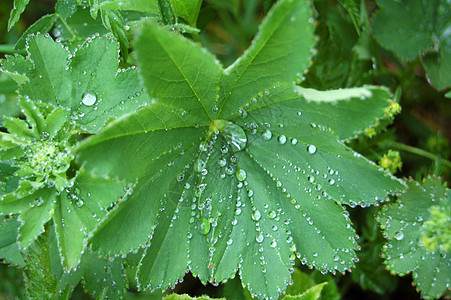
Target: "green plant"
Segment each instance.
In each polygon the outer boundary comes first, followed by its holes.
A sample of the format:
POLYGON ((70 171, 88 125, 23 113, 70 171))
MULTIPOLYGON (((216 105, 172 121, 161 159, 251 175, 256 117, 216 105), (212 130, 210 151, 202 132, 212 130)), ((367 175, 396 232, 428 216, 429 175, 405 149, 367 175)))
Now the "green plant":
MULTIPOLYGON (((386 130, 400 112, 400 90, 409 80, 384 67, 373 37, 402 58, 403 44, 389 43, 388 29, 398 25, 383 21, 397 12, 395 1, 382 1, 370 25, 367 2, 341 1, 337 4, 296 0, 263 1, 264 18, 250 46, 227 68, 200 43, 214 47, 209 31, 198 24, 207 23, 213 11, 222 18, 217 25, 239 30, 244 39, 254 35, 243 30, 259 16, 257 1, 221 4, 216 1, 181 1, 173 0, 143 1, 59 0, 54 11, 30 25, 12 48, 4 47, 4 51, 21 53, 1 60, 2 81, 17 89, 18 96, 6 90, 0 137, 0 212, 4 218, 0 228, 0 256, 5 263, 24 267, 24 294, 31 298, 75 298, 79 282, 96 299, 116 299, 124 296, 128 288, 137 297, 165 297, 157 290, 178 289, 188 271, 203 284, 223 285, 222 293, 215 290, 209 296, 236 298, 336 299, 347 292, 335 280, 355 268, 358 275, 345 280, 384 295, 395 289, 384 285, 394 279, 381 269, 382 263, 394 274, 414 273, 414 282, 424 298, 434 298, 449 293, 451 268, 450 251, 450 193, 439 179, 428 179, 422 184, 392 176, 403 164, 397 149, 435 160, 435 174, 451 165, 447 158, 396 141, 393 131, 386 130), (245 10, 242 27, 230 24, 230 17, 239 19, 240 11, 245 10), (371 279, 372 268, 379 268, 380 279, 371 279), (378 209, 379 204, 397 198, 396 202, 378 209), (383 236, 372 218, 376 212, 383 236), (358 208, 364 210, 363 217, 353 215, 358 208), (386 238, 382 251, 383 261, 377 257, 386 238)), ((434 84, 439 88, 451 87, 446 67, 435 61, 428 64, 422 48, 407 58, 412 60, 421 53, 427 73, 440 72, 434 84)), ((444 1, 437 1, 436 13, 441 21, 430 34, 441 33, 440 53, 447 62, 445 25, 451 18, 444 1)), ((17 0, 11 14, 8 29, 17 22, 28 1, 17 0)), ((191 299, 186 295, 172 295, 166 299, 191 299)), ((400 19, 400 24, 412 22, 400 19)))

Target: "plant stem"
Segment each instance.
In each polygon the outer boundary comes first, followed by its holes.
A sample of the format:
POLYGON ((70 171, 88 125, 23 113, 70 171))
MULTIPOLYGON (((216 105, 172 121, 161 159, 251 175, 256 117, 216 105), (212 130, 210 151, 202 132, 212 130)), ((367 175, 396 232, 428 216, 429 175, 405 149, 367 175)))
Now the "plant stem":
MULTIPOLYGON (((382 144, 385 146, 392 147, 397 149, 415 154, 419 156, 420 156, 434 160, 438 157, 434 154, 419 148, 414 147, 403 144, 398 142, 392 141, 384 141, 382 144)), ((447 160, 442 158, 441 161, 442 165, 447 166, 445 167, 451 168, 451 162, 447 160)))
POLYGON ((25 51, 19 51, 15 49, 15 45, 11 45, 9 44, 7 45, 0 45, 0 53, 13 54, 17 53, 23 55, 27 54, 26 53, 25 51))

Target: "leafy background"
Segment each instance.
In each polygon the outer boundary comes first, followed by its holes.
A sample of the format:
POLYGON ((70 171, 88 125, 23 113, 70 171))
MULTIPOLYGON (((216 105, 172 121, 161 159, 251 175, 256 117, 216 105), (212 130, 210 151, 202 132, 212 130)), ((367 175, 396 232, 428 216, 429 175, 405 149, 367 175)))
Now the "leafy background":
MULTIPOLYGON (((451 86, 442 83, 434 84, 434 75, 428 74, 433 70, 434 52, 421 52, 427 48, 434 48, 433 44, 419 45, 415 54, 404 54, 403 49, 387 47, 387 36, 383 34, 382 26, 375 26, 373 22, 382 22, 386 27, 409 28, 409 22, 405 18, 390 18, 393 24, 383 21, 387 17, 381 9, 375 14, 378 5, 383 8, 390 1, 366 1, 355 1, 314 1, 318 12, 316 33, 320 38, 313 66, 305 80, 306 86, 322 89, 357 86, 365 84, 385 85, 398 97, 403 110, 388 129, 371 138, 363 134, 348 144, 354 149, 377 163, 389 149, 400 150, 403 166, 396 174, 399 178, 410 176, 420 182, 427 174, 434 174, 450 181, 451 169, 440 162, 443 158, 450 161, 451 119, 451 101, 444 96, 451 86), (433 84, 443 89, 437 91, 433 84)), ((379 252, 385 242, 374 219, 379 208, 364 209, 351 209, 351 218, 359 231, 361 248, 359 265, 351 274, 338 275, 322 290, 329 293, 329 300, 340 293, 344 299, 419 298, 418 294, 412 286, 410 275, 399 277, 390 276, 381 263, 379 252)), ((211 0, 202 4, 197 25, 201 32, 197 37, 226 66, 233 62, 249 45, 261 21, 274 1, 267 0, 231 1, 226 2, 211 0)), ((4 53, 13 52, 12 47, 27 28, 43 15, 54 12, 55 1, 31 1, 18 23, 11 31, 6 32, 8 16, 13 4, 4 0, 0 5, 0 44, 5 45, 0 50, 4 53)), ((182 283, 175 286, 174 292, 195 295, 208 294, 215 297, 242 298, 249 297, 236 278, 219 287, 205 286, 188 274, 182 283)), ((21 271, 1 264, 0 296, 21 295, 21 271)), ((17 114, 15 83, 0 74, 0 114, 17 114)), ((316 284, 330 279, 297 263, 293 288, 300 288, 294 294, 316 284), (308 274, 308 279, 302 278, 303 274, 308 274)), ((130 280, 130 298, 149 299, 153 295, 136 292, 132 268, 126 273, 130 280)), ((425 36, 436 34, 446 47, 449 37, 442 38, 440 27, 425 31, 425 36)), ((83 33, 88 36, 96 32, 107 32, 99 23, 94 22, 89 26, 93 32, 83 33)), ((79 299, 87 297, 78 285, 72 298, 79 299)), ((82 25, 76 20, 72 20, 75 28, 82 25)), ((71 35, 62 29, 60 35, 71 35)), ((405 44, 400 37, 399 44, 405 44)), ((129 264, 134 265, 131 257, 129 264)), ((445 52, 439 47, 439 53, 445 52)))

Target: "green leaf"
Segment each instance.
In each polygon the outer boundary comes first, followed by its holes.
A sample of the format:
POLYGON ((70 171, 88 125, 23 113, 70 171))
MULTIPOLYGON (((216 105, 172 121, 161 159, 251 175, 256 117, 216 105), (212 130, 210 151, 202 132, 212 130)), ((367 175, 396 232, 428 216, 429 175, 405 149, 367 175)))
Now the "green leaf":
POLYGON ((298 93, 309 101, 303 103, 303 109, 301 113, 305 119, 309 120, 313 123, 317 122, 330 128, 337 134, 340 139, 348 139, 362 133, 365 129, 376 125, 380 120, 392 117, 386 112, 392 103, 390 91, 382 87, 370 86, 365 87, 323 91, 319 91, 312 89, 302 88, 298 88, 298 93))
POLYGON ((36 34, 39 32, 43 34, 47 33, 51 30, 54 25, 55 21, 58 17, 56 14, 50 14, 44 16, 37 21, 29 27, 27 29, 22 35, 19 39, 15 45, 15 49, 20 50, 26 49, 25 48, 26 44, 26 40, 30 34, 36 34))
MULTIPOLYGON (((185 294, 181 295, 177 294, 172 294, 165 297, 164 300, 211 300, 214 299, 207 296, 195 297, 190 297, 189 295, 185 294)), ((225 300, 224 298, 213 298, 216 299, 220 299, 225 300)))
POLYGON ((242 105, 243 101, 248 101, 262 91, 270 88, 279 82, 294 82, 300 79, 309 64, 314 42, 313 30, 314 32, 312 9, 308 1, 279 1, 270 11, 260 27, 259 31, 251 45, 240 58, 225 70, 221 85, 221 93, 216 105, 219 110, 217 116, 221 119, 227 119, 242 105))
POLYGON ((124 19, 118 10, 101 10, 101 16, 102 22, 107 29, 110 30, 119 42, 122 55, 124 58, 124 60, 127 60, 129 44, 127 37, 127 33, 125 29, 125 21, 124 19))
POLYGON ((55 12, 61 17, 65 19, 66 19, 72 16, 77 10, 77 0, 58 0, 58 1, 55 6, 55 12))
POLYGON ((384 208, 378 216, 378 220, 385 236, 388 241, 384 247, 382 254, 388 269, 393 273, 403 276, 408 273, 413 272, 414 283, 421 292, 423 298, 427 299, 438 298, 449 288, 451 281, 449 274, 451 273, 451 260, 450 255, 451 241, 450 230, 451 218, 450 214, 451 208, 451 192, 438 180, 434 178, 426 178, 422 184, 410 181, 407 191, 399 197, 397 202, 384 208), (438 209, 440 213, 437 215, 432 213, 438 209), (438 223, 443 220, 443 224, 438 223))
POLYGON ((414 59, 421 55, 426 55, 428 58, 424 64, 429 77, 435 87, 442 89, 451 86, 451 76, 449 72, 449 64, 451 57, 449 38, 449 23, 451 19, 451 10, 449 4, 446 0, 435 0, 427 2, 417 1, 413 1, 377 0, 378 4, 381 9, 374 14, 372 25, 372 30, 375 37, 382 46, 393 51, 401 58, 409 61, 414 59), (432 52, 430 56, 427 52, 432 52), (439 66, 445 66, 443 69, 439 66))
MULTIPOLYGON (((139 247, 146 248, 136 275, 141 288, 154 289, 174 285, 189 270, 203 282, 219 283, 233 277, 239 269, 241 280, 255 296, 276 300, 291 278, 290 272, 296 256, 305 264, 325 272, 347 271, 353 266, 357 244, 348 214, 341 204, 366 206, 379 201, 403 187, 401 183, 342 144, 337 136, 319 122, 313 124, 315 116, 334 108, 328 99, 347 99, 364 94, 368 97, 380 93, 379 101, 386 101, 387 91, 371 87, 310 97, 317 102, 306 100, 294 85, 296 73, 286 77, 261 69, 261 76, 253 79, 255 87, 232 89, 230 98, 238 93, 243 97, 226 100, 237 102, 227 106, 228 119, 215 119, 215 100, 222 95, 217 79, 229 80, 211 55, 180 35, 147 23, 139 34, 136 42, 137 58, 144 83, 150 96, 156 98, 152 104, 110 123, 98 134, 81 143, 77 150, 77 160, 92 172, 104 176, 118 177, 136 184, 125 201, 120 202, 101 223, 91 241, 94 250, 110 254, 126 253, 139 247), (268 77, 277 80, 269 85, 268 77)), ((281 23, 272 38, 280 43, 279 34, 285 35, 308 21, 310 8, 301 1, 285 0, 275 6, 264 23, 260 37, 267 35, 268 24, 281 23)), ((254 53, 257 45, 270 57, 257 56, 247 69, 255 71, 255 61, 272 61, 272 54, 260 39, 247 53, 254 53)), ((298 57, 299 44, 290 43, 293 48, 284 52, 307 63, 309 57, 298 57)), ((250 59, 246 53, 243 61, 250 59)), ((248 78, 245 71, 241 78, 248 78)))
POLYGON ((21 266, 23 267, 25 264, 24 260, 18 246, 17 239, 18 231, 20 223, 18 222, 16 218, 8 218, 0 217, 0 258, 2 258, 4 263, 21 266))
POLYGON ((143 92, 134 67, 124 70, 118 70, 118 61, 117 44, 115 40, 102 37, 95 37, 87 41, 73 53, 64 49, 61 43, 55 42, 49 37, 38 35, 27 41, 29 60, 21 57, 9 57, 2 62, 2 70, 11 73, 17 72, 29 80, 26 82, 18 81, 21 85, 19 91, 22 96, 27 96, 32 100, 70 108, 70 118, 87 131, 96 131, 100 128, 110 119, 135 110, 147 102, 147 97, 143 92))
POLYGON ((21 14, 22 14, 26 7, 29 2, 29 0, 14 0, 13 8, 10 13, 10 17, 8 21, 8 31, 11 30, 14 25, 19 19, 21 14))
POLYGON ((90 295, 96 298, 94 299, 99 299, 101 295, 104 295, 104 299, 119 299, 123 297, 127 290, 127 282, 124 269, 122 263, 122 259, 119 257, 112 259, 98 257, 98 253, 85 253, 83 256, 80 271, 83 275, 83 285, 90 295), (103 294, 104 290, 107 293, 103 294))
POLYGON ((169 0, 173 7, 174 7, 174 11, 176 15, 186 20, 189 25, 195 27, 196 25, 198 15, 202 4, 202 0, 169 0))
POLYGON ((448 36, 447 38, 442 39, 440 48, 438 53, 432 52, 433 53, 428 53, 423 56, 423 64, 425 68, 427 75, 429 81, 438 89, 445 89, 451 86, 451 40, 448 36))
POLYGON ((297 296, 288 295, 283 298, 283 299, 290 300, 316 300, 320 298, 321 292, 323 288, 327 283, 328 282, 323 282, 323 283, 316 285, 312 287, 302 294, 297 296))
POLYGON ((157 13, 159 12, 156 0, 150 0, 152 1, 146 0, 109 0, 101 2, 98 6, 98 8, 103 9, 108 9, 127 10, 131 10, 143 12, 157 13))
POLYGON ((353 0, 339 0, 339 3, 346 9, 349 14, 351 18, 355 28, 358 33, 360 34, 360 17, 359 10, 358 10, 356 2, 353 0))
POLYGON ((203 50, 197 45, 185 39, 181 39, 179 35, 175 33, 169 34, 163 29, 149 22, 138 35, 135 47, 137 54, 137 58, 141 63, 141 73, 144 80, 144 85, 152 96, 157 97, 160 102, 182 109, 187 113, 191 113, 191 117, 198 117, 197 122, 210 122, 214 113, 213 107, 215 103, 217 91, 216 89, 218 78, 223 71, 219 63, 211 54, 203 50), (158 70, 167 70, 162 75, 158 70), (200 111, 193 115, 194 111, 200 111))
POLYGON ((82 172, 77 176, 75 189, 69 193, 61 193, 53 206, 55 227, 58 239, 59 250, 63 259, 63 266, 70 268, 77 266, 86 245, 88 234, 95 228, 97 224, 106 214, 106 208, 119 199, 124 192, 121 182, 94 176, 82 172))

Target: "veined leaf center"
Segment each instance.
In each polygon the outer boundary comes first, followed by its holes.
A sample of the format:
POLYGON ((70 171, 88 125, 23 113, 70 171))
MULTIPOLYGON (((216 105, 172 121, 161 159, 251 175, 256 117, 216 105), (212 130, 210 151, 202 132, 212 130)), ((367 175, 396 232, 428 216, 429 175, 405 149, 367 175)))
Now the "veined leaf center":
POLYGON ((224 120, 215 120, 211 123, 209 132, 212 133, 220 132, 224 137, 231 147, 234 152, 241 151, 246 147, 247 141, 247 137, 244 131, 241 127, 237 125, 232 122, 224 120))

